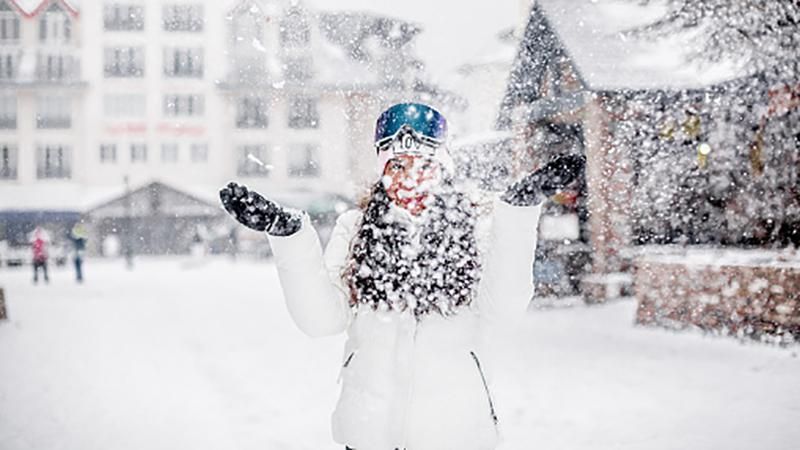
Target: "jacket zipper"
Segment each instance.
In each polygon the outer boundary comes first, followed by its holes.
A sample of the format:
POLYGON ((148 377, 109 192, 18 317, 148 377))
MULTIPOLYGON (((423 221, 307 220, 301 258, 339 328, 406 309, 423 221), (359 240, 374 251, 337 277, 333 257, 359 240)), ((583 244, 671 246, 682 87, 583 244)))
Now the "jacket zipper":
POLYGON ((405 407, 403 421, 403 444, 401 448, 405 449, 407 447, 408 435, 408 427, 409 429, 408 419, 410 407, 410 403, 413 396, 414 384, 414 360, 416 345, 417 334, 419 323, 419 319, 415 317, 414 320, 414 328, 411 343, 411 357, 412 359, 409 365, 410 368, 407 395, 405 402, 405 407))
POLYGON ((341 383, 344 372, 344 370, 348 367, 356 353, 356 350, 352 350, 342 365, 339 374, 337 378, 337 384, 341 383))
POLYGON ((485 391, 488 401, 491 416, 496 427, 498 424, 498 418, 496 414, 492 399, 485 376, 481 367, 479 359, 474 351, 470 351, 470 355, 471 355, 475 363, 481 378, 485 391))
POLYGON ((351 352, 343 363, 342 368, 347 368, 349 365, 356 352, 355 351, 351 351, 351 352))

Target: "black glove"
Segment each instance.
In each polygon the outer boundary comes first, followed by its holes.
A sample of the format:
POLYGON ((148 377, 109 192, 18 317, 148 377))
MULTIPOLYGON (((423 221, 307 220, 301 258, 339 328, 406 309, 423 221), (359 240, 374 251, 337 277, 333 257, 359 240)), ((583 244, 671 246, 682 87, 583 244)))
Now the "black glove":
POLYGON ((574 181, 583 170, 585 165, 585 157, 577 155, 562 155, 530 174, 526 176, 509 187, 500 198, 507 203, 516 206, 532 206, 541 203, 547 198, 553 195, 574 181))
POLYGON ((254 191, 249 191, 246 186, 231 182, 219 191, 220 199, 226 211, 230 214, 239 222, 249 228, 258 231, 264 231, 274 236, 288 236, 293 234, 301 228, 301 219, 300 215, 285 210, 280 206, 254 191))

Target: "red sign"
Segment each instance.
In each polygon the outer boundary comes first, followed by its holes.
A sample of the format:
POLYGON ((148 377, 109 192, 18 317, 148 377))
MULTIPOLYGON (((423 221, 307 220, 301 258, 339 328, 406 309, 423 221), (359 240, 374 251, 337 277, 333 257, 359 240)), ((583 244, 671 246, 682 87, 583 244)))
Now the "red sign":
POLYGON ((106 126, 106 133, 117 135, 122 134, 144 134, 147 130, 147 125, 144 123, 125 123, 121 124, 110 125, 106 126))
POLYGON ((205 126, 203 126, 163 123, 160 123, 157 128, 158 132, 164 134, 169 134, 179 136, 195 136, 204 135, 206 131, 205 126))

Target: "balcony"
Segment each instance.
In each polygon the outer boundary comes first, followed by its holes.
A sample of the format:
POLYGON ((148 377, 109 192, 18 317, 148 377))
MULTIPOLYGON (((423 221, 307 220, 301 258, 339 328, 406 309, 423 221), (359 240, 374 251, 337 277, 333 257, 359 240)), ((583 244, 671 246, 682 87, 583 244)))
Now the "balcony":
POLYGON ((36 125, 37 129, 66 129, 70 128, 72 123, 70 116, 48 116, 36 115, 36 125))
POLYGON ((39 82, 53 82, 57 83, 64 82, 74 82, 80 80, 80 61, 78 57, 69 54, 59 53, 39 53, 37 56, 34 79, 39 82))
POLYGON ((14 116, 9 116, 7 117, 0 117, 0 130, 16 129, 17 127, 17 118, 14 116))
POLYGON ((77 56, 77 52, 61 50, 40 50, 28 51, 20 49, 0 51, 0 84, 34 84, 82 85, 86 83, 81 80, 80 58, 77 56))

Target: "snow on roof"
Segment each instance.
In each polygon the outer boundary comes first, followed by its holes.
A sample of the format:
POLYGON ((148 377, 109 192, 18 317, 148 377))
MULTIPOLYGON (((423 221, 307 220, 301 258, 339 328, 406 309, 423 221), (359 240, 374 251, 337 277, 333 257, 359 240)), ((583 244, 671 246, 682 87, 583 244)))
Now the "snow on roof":
POLYGON ((0 198, 0 211, 64 211, 83 212, 96 205, 124 194, 124 186, 111 186, 91 187, 81 186, 74 183, 38 183, 40 184, 3 186, 0 198))
POLYGON ((318 12, 318 27, 322 36, 318 52, 313 56, 321 62, 314 67, 318 71, 315 78, 322 84, 338 87, 357 86, 373 86, 386 82, 380 70, 385 63, 381 61, 387 54, 391 54, 397 62, 395 77, 401 77, 402 71, 408 71, 415 62, 408 44, 412 42, 421 29, 418 25, 399 19, 370 13, 342 11, 343 12, 318 12))
POLYGON ((659 0, 642 4, 627 0, 537 0, 548 21, 587 84, 593 89, 623 89, 686 88, 701 87, 735 78, 738 68, 731 62, 702 66, 687 63, 685 58, 697 33, 687 33, 656 41, 650 41, 624 34, 625 32, 655 21, 666 13, 665 4, 659 0))
POLYGON ((325 39, 322 39, 320 45, 320 51, 316 53, 317 63, 315 66, 315 77, 318 82, 324 85, 331 85, 335 87, 345 87, 357 85, 374 85, 378 83, 378 78, 377 73, 369 68, 367 63, 356 61, 348 57, 344 48, 325 39))
POLYGON ((775 250, 771 249, 706 248, 683 248, 671 246, 646 246, 640 248, 638 253, 642 261, 669 264, 678 264, 688 266, 710 266, 715 267, 726 266, 749 267, 769 267, 800 268, 800 253, 791 248, 775 250))

